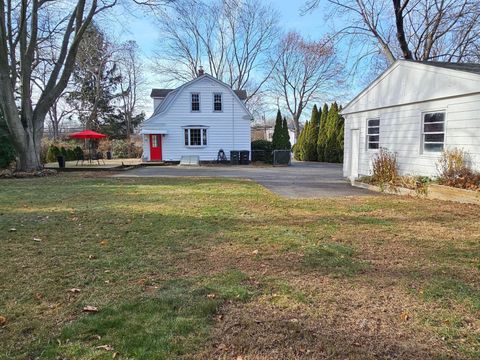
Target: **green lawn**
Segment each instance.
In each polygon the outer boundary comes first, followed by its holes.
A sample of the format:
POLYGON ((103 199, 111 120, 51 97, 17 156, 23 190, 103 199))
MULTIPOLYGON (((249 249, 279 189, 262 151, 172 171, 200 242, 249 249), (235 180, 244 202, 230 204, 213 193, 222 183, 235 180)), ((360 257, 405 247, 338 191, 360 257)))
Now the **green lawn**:
POLYGON ((7 320, 0 328, 0 359, 171 359, 175 358, 276 359, 319 358, 348 359, 480 359, 480 207, 389 196, 341 199, 291 200, 278 197, 254 182, 222 179, 140 179, 82 178, 74 173, 41 179, 0 180, 0 315, 7 320), (97 312, 82 312, 85 306, 97 307, 97 312))

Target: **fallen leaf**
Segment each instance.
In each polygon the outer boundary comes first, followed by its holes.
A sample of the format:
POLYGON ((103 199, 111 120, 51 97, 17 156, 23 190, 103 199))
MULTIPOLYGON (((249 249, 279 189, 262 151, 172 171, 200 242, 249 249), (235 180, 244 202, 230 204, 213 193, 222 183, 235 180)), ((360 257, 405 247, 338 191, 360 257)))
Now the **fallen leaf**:
POLYGON ((81 290, 78 288, 72 288, 68 290, 68 292, 73 293, 80 293, 81 290))
POLYGON ((43 241, 39 238, 35 237, 34 236, 33 241, 39 242, 43 241))
POLYGON ((7 322, 7 321, 6 317, 2 316, 0 316, 0 326, 4 326, 7 322))
POLYGON ((259 251, 258 250, 254 250, 252 253, 252 255, 257 255, 259 251))
POLYGON ((99 345, 101 346, 97 346, 96 349, 108 351, 112 351, 113 349, 114 348, 110 345, 99 345))
POLYGON ((98 312, 98 308, 93 306, 86 306, 81 310, 84 312, 94 313, 98 312))
POLYGON ((410 315, 407 310, 406 310, 402 312, 400 316, 401 320, 405 321, 405 322, 409 320, 410 319, 410 315))

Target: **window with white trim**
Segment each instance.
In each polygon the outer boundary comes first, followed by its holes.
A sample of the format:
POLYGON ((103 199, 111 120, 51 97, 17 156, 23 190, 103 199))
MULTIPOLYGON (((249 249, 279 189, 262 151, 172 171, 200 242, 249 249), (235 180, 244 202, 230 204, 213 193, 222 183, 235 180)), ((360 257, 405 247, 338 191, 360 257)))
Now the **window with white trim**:
POLYGON ((192 93, 191 96, 191 111, 200 111, 200 100, 199 93, 192 93))
POLYGON ((206 146, 207 144, 207 129, 205 128, 185 128, 184 131, 184 136, 185 146, 206 146))
POLYGON ((422 121, 422 134, 423 152, 439 152, 443 151, 444 147, 445 135, 445 112, 433 112, 429 113, 424 113, 422 121))
POLYGON ((214 96, 214 111, 222 111, 222 94, 220 93, 215 93, 214 96))
POLYGON ((380 123, 380 119, 367 119, 367 149, 368 149, 374 150, 379 149, 380 123))

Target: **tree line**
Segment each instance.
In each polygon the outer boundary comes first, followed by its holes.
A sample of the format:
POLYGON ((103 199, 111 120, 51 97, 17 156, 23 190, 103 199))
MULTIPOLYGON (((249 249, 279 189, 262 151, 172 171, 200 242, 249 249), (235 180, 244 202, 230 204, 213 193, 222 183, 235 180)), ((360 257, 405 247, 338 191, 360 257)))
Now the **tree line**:
POLYGON ((315 161, 337 163, 343 163, 344 135, 344 118, 340 115, 341 109, 335 101, 329 107, 325 103, 322 109, 318 109, 316 104, 313 107, 310 120, 306 122, 301 132, 293 149, 295 159, 303 161, 315 161))
MULTIPOLYGON (((198 65, 205 65, 209 73, 237 89, 248 90, 247 105, 254 114, 263 113, 266 106, 265 99, 277 99, 277 105, 291 117, 298 139, 300 135, 302 114, 313 102, 334 96, 333 91, 345 83, 345 56, 358 60, 369 59, 380 65, 375 67, 377 74, 395 59, 434 60, 457 62, 478 62, 480 55, 480 2, 476 0, 395 0, 388 5, 382 0, 353 0, 343 1, 325 0, 332 14, 329 18, 345 26, 332 34, 325 34, 321 39, 312 39, 282 28, 278 11, 267 1, 239 0, 82 0, 63 2, 40 0, 22 1, 0 1, 0 105, 8 135, 17 156, 17 167, 22 170, 41 169, 40 148, 46 122, 58 133, 58 124, 71 116, 92 129, 100 127, 105 132, 129 135, 134 126, 142 119, 137 109, 141 94, 135 90, 141 79, 142 66, 137 59, 138 51, 134 43, 115 45, 101 29, 102 14, 130 2, 130 11, 143 11, 148 7, 148 14, 157 19, 161 39, 156 56, 158 69, 172 81, 183 81, 195 78, 198 65)), ((313 11, 322 0, 308 0, 303 11, 313 11)), ((309 145, 301 156, 312 159, 309 145)), ((321 155, 317 147, 317 159, 336 157, 332 155, 321 155)), ((333 138, 328 129, 327 138, 331 144, 333 138)))

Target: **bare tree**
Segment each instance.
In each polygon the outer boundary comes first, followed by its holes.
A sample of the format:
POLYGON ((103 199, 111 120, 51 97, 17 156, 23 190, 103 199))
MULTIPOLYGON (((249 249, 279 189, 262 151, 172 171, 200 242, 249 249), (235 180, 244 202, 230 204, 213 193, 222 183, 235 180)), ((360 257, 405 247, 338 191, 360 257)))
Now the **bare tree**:
POLYGON ((102 11, 115 5, 116 1, 104 2, 80 0, 73 5, 66 1, 54 2, 46 0, 16 1, 6 0, 0 0, 0 105, 4 114, 10 135, 19 159, 17 167, 23 170, 38 169, 42 166, 39 155, 44 126, 44 120, 50 108, 66 87, 73 68, 78 47, 85 31, 95 15, 102 11), (39 61, 37 50, 45 40, 53 36, 61 36, 60 52, 43 90, 39 90, 38 99, 34 104, 32 93, 35 85, 32 74, 39 61), (42 25, 51 12, 62 13, 53 32, 42 25))
POLYGON ((60 136, 60 131, 63 121, 73 114, 74 109, 67 104, 64 98, 66 94, 62 94, 58 99, 56 99, 50 108, 47 116, 53 137, 54 140, 58 140, 60 136))
POLYGON ((117 62, 122 79, 120 83, 121 94, 119 98, 120 105, 122 109, 122 113, 125 118, 127 140, 129 140, 130 136, 133 131, 132 126, 132 121, 134 118, 136 113, 139 113, 138 109, 140 100, 144 93, 145 78, 143 76, 142 65, 138 56, 138 46, 136 42, 132 41, 128 41, 127 43, 123 44, 121 48, 116 54, 117 62))
MULTIPOLYGON (((370 39, 369 46, 360 50, 359 58, 375 53, 375 49, 379 50, 387 59, 391 63, 400 58, 417 60, 422 61, 431 60, 455 62, 467 61, 475 58, 475 51, 480 41, 480 2, 476 0, 323 0, 330 5, 335 12, 336 17, 343 17, 344 23, 349 25, 337 30, 339 34, 348 37, 355 42, 360 39, 364 42, 370 39)), ((303 11, 310 11, 318 7, 322 0, 311 0, 306 2, 303 11)))
POLYGON ((278 14, 270 5, 266 5, 254 0, 226 0, 206 3, 198 0, 187 0, 173 5, 171 9, 160 14, 161 38, 161 48, 157 53, 158 60, 157 65, 166 76, 166 80, 171 82, 178 81, 184 82, 196 78, 198 66, 203 65, 211 75, 227 83, 234 89, 248 89, 249 95, 247 101, 258 93, 271 74, 272 69, 268 61, 268 53, 274 46, 279 37, 278 14))
POLYGON ((272 60, 275 64, 272 79, 272 89, 274 93, 287 109, 292 117, 297 138, 300 132, 300 126, 299 121, 303 111, 311 102, 327 92, 331 93, 339 82, 342 69, 337 59, 332 43, 329 38, 319 41, 309 41, 304 39, 298 33, 290 32, 283 39, 279 45, 277 51, 272 60))
MULTIPOLYGON (((72 73, 79 45, 87 28, 98 14, 116 5, 120 0, 79 0, 75 1, 59 0, 0 0, 0 106, 5 118, 10 136, 18 156, 17 167, 22 170, 41 169, 40 150, 45 118, 49 110, 65 89, 72 73), (57 43, 58 51, 54 59, 49 59, 53 65, 48 73, 44 87, 37 87, 35 72, 37 67, 45 61, 40 50, 48 40, 57 43)), ((154 1, 145 0, 148 6, 154 1)))

